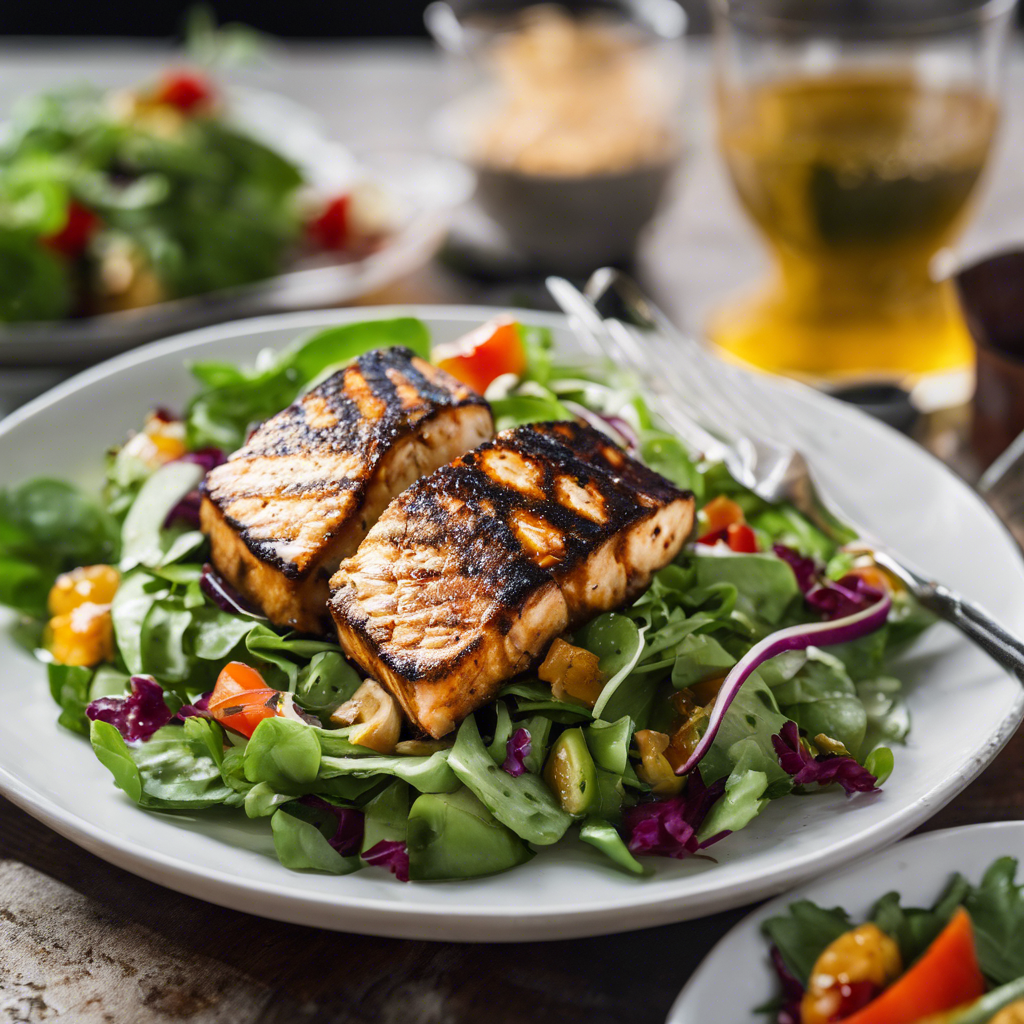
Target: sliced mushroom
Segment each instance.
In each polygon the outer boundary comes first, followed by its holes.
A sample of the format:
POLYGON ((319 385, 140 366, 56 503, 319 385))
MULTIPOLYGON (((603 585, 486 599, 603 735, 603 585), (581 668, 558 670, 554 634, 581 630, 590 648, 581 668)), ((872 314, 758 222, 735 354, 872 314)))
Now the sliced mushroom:
POLYGON ((398 705, 392 696, 374 680, 366 679, 351 698, 335 710, 331 717, 333 723, 344 726, 353 725, 358 726, 348 735, 352 743, 367 747, 383 754, 394 753, 400 735, 402 720, 398 705))

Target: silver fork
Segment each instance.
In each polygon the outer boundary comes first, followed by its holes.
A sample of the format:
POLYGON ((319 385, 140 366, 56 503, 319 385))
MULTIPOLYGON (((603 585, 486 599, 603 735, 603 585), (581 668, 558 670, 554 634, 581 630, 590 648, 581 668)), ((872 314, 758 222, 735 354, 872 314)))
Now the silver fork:
POLYGON ((1024 683, 1024 644, 975 603, 933 579, 872 538, 819 493, 805 458, 796 448, 772 439, 780 437, 778 402, 768 397, 749 373, 721 362, 679 331, 630 278, 613 268, 603 268, 590 277, 585 295, 564 278, 548 277, 547 288, 573 324, 589 352, 600 351, 608 360, 637 374, 651 390, 654 410, 697 454, 723 463, 736 481, 769 503, 790 502, 835 542, 872 556, 877 563, 895 575, 926 608, 955 626, 1004 668, 1024 683), (596 303, 614 297, 633 322, 649 329, 642 339, 617 317, 603 318, 596 303))

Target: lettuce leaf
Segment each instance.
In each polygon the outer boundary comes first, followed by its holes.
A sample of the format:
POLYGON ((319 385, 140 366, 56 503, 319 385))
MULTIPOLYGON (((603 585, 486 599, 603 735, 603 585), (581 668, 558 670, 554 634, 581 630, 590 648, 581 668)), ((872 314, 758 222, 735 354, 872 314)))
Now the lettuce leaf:
POLYGON ((102 721, 92 721, 90 735, 94 752, 111 773, 117 786, 143 808, 167 810, 197 810, 223 803, 231 796, 232 790, 224 784, 219 766, 210 755, 206 733, 207 722, 196 728, 201 720, 189 719, 183 727, 171 725, 160 729, 145 743, 128 745, 114 726, 102 721))
POLYGON ((81 490, 63 481, 40 478, 0 492, 0 603, 37 618, 45 617, 48 592, 58 574, 81 565, 116 562, 119 548, 119 531, 116 521, 81 490))
POLYGON ((191 401, 185 414, 190 447, 216 446, 230 452, 241 446, 251 425, 259 423, 289 405, 304 387, 330 369, 343 365, 371 349, 400 345, 407 347, 423 358, 429 358, 430 340, 426 327, 418 319, 407 317, 339 325, 327 328, 248 369, 221 362, 192 363, 191 370, 204 387, 191 401))

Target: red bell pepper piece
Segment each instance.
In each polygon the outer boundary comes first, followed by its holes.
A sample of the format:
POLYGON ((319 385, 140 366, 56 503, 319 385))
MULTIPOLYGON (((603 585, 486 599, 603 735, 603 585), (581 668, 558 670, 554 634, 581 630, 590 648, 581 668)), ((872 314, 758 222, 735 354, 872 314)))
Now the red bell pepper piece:
POLYGON ((527 359, 516 322, 507 317, 485 324, 451 345, 438 346, 433 357, 436 365, 479 393, 483 393, 492 381, 505 374, 523 375, 527 367, 527 359))

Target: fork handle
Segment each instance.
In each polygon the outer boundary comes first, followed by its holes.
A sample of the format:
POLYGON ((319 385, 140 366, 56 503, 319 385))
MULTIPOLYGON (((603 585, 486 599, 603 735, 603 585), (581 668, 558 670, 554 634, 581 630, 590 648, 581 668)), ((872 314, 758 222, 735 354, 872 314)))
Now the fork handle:
POLYGON ((943 585, 926 580, 915 575, 911 589, 921 604, 956 627, 981 648, 1002 667, 1024 682, 1024 643, 1001 625, 978 605, 943 585))

